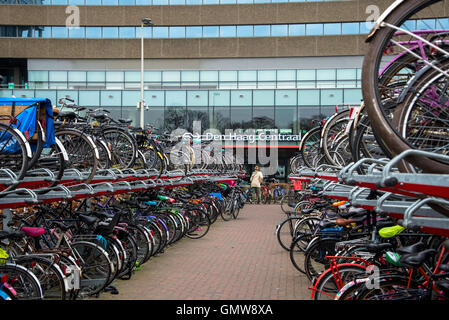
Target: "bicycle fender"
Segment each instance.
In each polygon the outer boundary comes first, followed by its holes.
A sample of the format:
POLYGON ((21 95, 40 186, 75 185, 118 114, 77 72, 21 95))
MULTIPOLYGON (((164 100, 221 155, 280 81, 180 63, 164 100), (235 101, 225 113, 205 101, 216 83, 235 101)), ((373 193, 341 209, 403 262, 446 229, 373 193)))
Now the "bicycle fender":
MULTIPOLYGON (((329 268, 320 274, 320 275, 316 280, 313 287, 308 289, 312 290, 312 294, 311 299, 314 299, 315 292, 317 291, 317 285, 320 283, 321 279, 328 275, 329 273, 334 271, 334 270, 329 268)), ((360 264, 346 263, 340 263, 342 264, 337 264, 336 268, 338 271, 338 267, 342 267, 347 266, 351 267, 356 266, 361 267, 366 269, 368 267, 360 264)))
POLYGON ((64 161, 67 162, 69 161, 69 158, 67 152, 65 148, 61 142, 56 136, 55 139, 57 145, 61 151, 63 156, 64 161))
POLYGON ((402 4, 406 0, 396 0, 395 2, 388 7, 376 21, 371 30, 365 41, 366 42, 370 42, 376 33, 379 29, 381 25, 385 20, 396 8, 402 4))
POLYGON ((101 140, 103 139, 98 139, 98 140, 104 147, 107 151, 109 161, 110 160, 112 160, 112 156, 109 148, 105 141, 101 140))
POLYGON ((14 127, 11 127, 20 137, 24 143, 25 145, 27 156, 29 158, 33 158, 31 148, 29 144, 27 139, 25 137, 21 131, 14 127))

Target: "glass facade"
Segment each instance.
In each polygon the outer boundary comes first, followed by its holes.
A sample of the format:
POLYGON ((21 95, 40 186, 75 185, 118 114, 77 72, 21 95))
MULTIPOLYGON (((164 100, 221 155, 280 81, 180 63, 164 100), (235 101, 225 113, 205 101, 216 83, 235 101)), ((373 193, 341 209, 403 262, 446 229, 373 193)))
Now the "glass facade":
POLYGON ((27 4, 50 5, 198 5, 221 4, 235 4, 268 3, 291 2, 319 2, 342 1, 340 0, 0 0, 0 4, 27 4))
MULTIPOLYGON (((305 36, 327 36, 369 34, 373 23, 364 21, 362 22, 342 22, 295 24, 239 25, 193 26, 153 26, 144 28, 144 38, 163 39, 208 38, 282 37, 305 36)), ((49 38, 56 39, 61 38, 84 39, 141 39, 141 26, 88 26, 73 27, 51 26, 12 26, 2 25, 0 29, 0 37, 37 38, 49 38)), ((449 29, 449 17, 436 19, 410 20, 403 27, 410 30, 419 30, 438 29, 445 30, 449 29)))
MULTIPOLYGON (((294 89, 321 88, 361 88, 361 68, 345 68, 343 69, 296 69, 274 70, 157 70, 144 72, 144 84, 146 90, 155 89, 181 89, 185 88, 194 89, 294 89)), ((27 87, 33 89, 140 89, 140 71, 130 70, 124 71, 49 71, 32 70, 28 72, 28 80, 27 87)))
MULTIPOLYGON (((149 111, 145 111, 145 122, 166 130, 184 127, 191 130, 193 121, 201 121, 203 128, 214 127, 223 132, 227 129, 247 128, 270 129, 281 129, 295 133, 301 130, 308 130, 312 125, 312 121, 331 114, 335 111, 335 106, 342 105, 359 105, 362 98, 361 90, 356 88, 340 89, 286 89, 221 90, 145 90, 145 102, 149 107, 149 111)), ((37 89, 33 90, 13 89, 0 90, 0 97, 41 97, 50 99, 54 105, 63 96, 74 100, 76 104, 90 108, 103 107, 111 111, 112 116, 133 119, 133 124, 137 126, 139 119, 139 112, 136 107, 140 97, 140 90, 75 90, 61 89, 51 90, 37 89)))
MULTIPOLYGON (((371 24, 364 22, 343 22, 339 23, 321 23, 299 24, 247 25, 227 25, 205 26, 156 26, 144 28, 144 38, 162 39, 193 38, 212 38, 277 37, 302 36, 335 35, 348 35, 367 34, 370 30, 371 24)), ((4 25, 0 27, 0 37, 37 38, 50 38, 54 39, 63 38, 71 38, 75 39, 79 38, 94 39, 141 39, 141 26, 107 26, 87 26, 73 27, 51 26, 8 26, 4 25)))

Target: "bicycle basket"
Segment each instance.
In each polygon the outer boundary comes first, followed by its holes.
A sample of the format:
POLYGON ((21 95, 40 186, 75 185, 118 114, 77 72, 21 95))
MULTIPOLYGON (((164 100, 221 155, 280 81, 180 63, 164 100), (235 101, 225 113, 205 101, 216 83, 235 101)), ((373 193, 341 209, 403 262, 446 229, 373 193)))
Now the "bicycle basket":
POLYGON ((36 143, 38 138, 36 124, 37 120, 38 120, 45 134, 44 147, 56 144, 54 132, 53 112, 53 108, 50 100, 38 98, 0 98, 0 122, 9 125, 11 118, 19 120, 16 124, 12 124, 22 132, 30 143, 36 143))

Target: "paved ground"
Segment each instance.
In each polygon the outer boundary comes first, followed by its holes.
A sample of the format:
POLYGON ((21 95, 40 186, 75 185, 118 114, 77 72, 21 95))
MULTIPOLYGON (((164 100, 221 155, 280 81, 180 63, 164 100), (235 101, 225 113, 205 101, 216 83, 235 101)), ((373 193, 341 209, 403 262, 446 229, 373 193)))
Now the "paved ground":
POLYGON ((177 242, 160 255, 149 260, 140 271, 136 272, 130 280, 117 280, 114 284, 119 291, 119 296, 104 292, 99 298, 103 300, 309 300, 308 279, 293 268, 287 252, 280 247, 275 236, 275 227, 284 217, 279 205, 246 205, 237 219, 226 222, 219 218, 205 237, 197 240, 185 238, 177 242))

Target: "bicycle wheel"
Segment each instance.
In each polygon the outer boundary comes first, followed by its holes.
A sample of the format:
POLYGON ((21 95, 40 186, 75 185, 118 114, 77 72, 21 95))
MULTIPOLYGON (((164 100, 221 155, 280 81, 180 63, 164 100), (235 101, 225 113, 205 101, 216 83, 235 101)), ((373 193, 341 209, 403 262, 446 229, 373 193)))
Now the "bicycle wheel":
POLYGON ((35 274, 41 285, 43 292, 43 298, 46 300, 66 300, 66 287, 64 279, 64 274, 57 264, 50 260, 52 257, 46 257, 34 255, 28 255, 26 256, 18 256, 14 257, 15 264, 16 263, 23 266, 35 274))
POLYGON ((121 242, 126 252, 126 257, 124 260, 123 268, 120 271, 117 277, 123 279, 130 279, 132 274, 136 267, 136 263, 138 259, 138 247, 135 239, 128 231, 123 229, 119 229, 117 233, 117 237, 121 242))
POLYGON ((321 127, 314 127, 305 134, 301 140, 300 145, 300 149, 301 155, 305 165, 310 168, 314 167, 314 160, 321 152, 321 148, 320 144, 321 138, 321 127))
MULTIPOLYGON (((395 7, 376 31, 369 36, 369 45, 364 60, 362 70, 362 91, 367 113, 374 131, 376 132, 394 156, 411 148, 394 126, 385 112, 384 107, 385 102, 398 101, 397 96, 380 85, 379 75, 384 61, 392 60, 397 55, 408 49, 412 55, 413 51, 401 44, 406 40, 415 41, 430 40, 435 35, 430 32, 424 33, 415 26, 421 25, 426 29, 430 29, 426 25, 425 17, 438 17, 440 12, 444 12, 444 2, 437 0, 411 0, 400 3, 395 7), (417 20, 421 21, 420 25, 413 22, 417 20)), ((418 71, 424 67, 435 63, 446 51, 440 48, 435 49, 435 53, 431 53, 430 46, 425 43, 422 57, 418 56, 418 71)), ((429 172, 440 173, 448 173, 441 164, 422 169, 429 172)), ((406 160, 420 166, 416 161, 417 157, 411 157, 406 160)), ((428 163, 437 162, 426 158, 422 161, 428 163)))
POLYGON ((187 238, 198 239, 204 237, 208 232, 210 228, 210 221, 208 216, 205 212, 201 210, 197 210, 196 212, 191 214, 190 219, 191 223, 190 228, 186 234, 187 238))
POLYGON ((82 295, 91 296, 100 293, 108 283, 111 276, 112 263, 106 251, 99 246, 90 242, 84 241, 76 241, 78 242, 71 243, 70 246, 76 259, 79 259, 81 265, 80 294, 82 295))
MULTIPOLYGON (((448 98, 449 90, 449 80, 439 71, 430 68, 426 68, 427 70, 418 76, 414 82, 406 91, 403 100, 395 109, 392 123, 406 143, 412 148, 440 154, 447 154, 446 148, 449 142, 447 135, 447 131, 449 116, 445 104, 448 98)), ((412 161, 414 165, 428 172, 435 170, 445 172, 449 172, 449 163, 445 162, 435 161, 424 158, 418 158, 412 161)), ((413 173, 418 170, 413 166, 402 163, 400 170, 406 172, 413 173)), ((439 68, 449 72, 449 59, 439 62, 439 68)))
POLYGON ((43 177, 44 181, 48 179, 48 175, 45 170, 41 171, 38 169, 44 169, 49 170, 54 174, 53 179, 49 182, 44 182, 35 192, 39 194, 44 194, 48 192, 54 186, 58 185, 63 176, 68 158, 67 152, 62 144, 57 137, 56 140, 56 144, 49 147, 41 150, 40 156, 29 171, 29 175, 35 177, 39 176, 43 177))
POLYGON ((304 218, 300 216, 295 216, 297 217, 290 217, 286 219, 279 224, 276 229, 276 233, 277 239, 282 248, 286 250, 286 251, 290 251, 290 247, 293 239, 295 236, 295 226, 297 222, 302 220, 304 218))
POLYGON ((43 300, 43 294, 41 286, 39 281, 35 275, 30 271, 26 268, 18 264, 10 263, 0 264, 0 274, 2 275, 2 279, 0 281, 8 283, 8 286, 14 290, 14 296, 19 300, 43 300))
POLYGON ((225 198, 223 202, 223 208, 221 211, 221 216, 224 221, 228 221, 232 219, 233 218, 232 214, 231 209, 230 199, 225 198))
POLYGON ((346 127, 349 123, 349 116, 350 110, 345 110, 337 113, 327 120, 324 126, 321 131, 321 135, 322 149, 327 162, 332 165, 338 166, 339 165, 330 154, 332 143, 338 138, 340 134, 344 134, 346 127))
POLYGON ((310 245, 307 249, 304 255, 304 270, 307 277, 311 280, 315 277, 317 277, 329 267, 328 260, 324 257, 329 256, 334 256, 336 252, 335 247, 336 243, 341 240, 333 239, 322 239, 310 245))
POLYGON ((232 202, 232 210, 231 210, 233 218, 236 219, 237 219, 238 216, 240 211, 240 207, 239 203, 237 199, 233 199, 232 202))
POLYGON ((112 127, 103 128, 102 133, 103 137, 110 148, 111 156, 111 167, 115 168, 120 169, 132 168, 136 159, 137 151, 137 143, 133 136, 126 131, 120 128, 112 127))
POLYGON ((354 297, 358 300, 384 300, 388 301, 401 300, 418 300, 424 298, 423 293, 425 296, 424 290, 417 291, 420 285, 416 281, 405 276, 397 275, 385 275, 372 280, 376 282, 376 286, 360 286, 356 296, 354 297))
MULTIPOLYGON (((15 189, 19 183, 18 180, 22 180, 28 169, 29 160, 31 157, 31 150, 29 145, 20 131, 15 128, 6 125, 0 122, 0 168, 10 170, 15 174, 16 182, 12 181, 2 185, 0 185, 0 194, 15 189)), ((10 181, 11 180, 9 175, 3 172, 0 173, 0 178, 10 181)))
MULTIPOLYGON (((55 136, 60 140, 68 155, 68 160, 66 168, 71 169, 76 169, 84 173, 83 183, 89 183, 93 178, 98 168, 99 156, 98 150, 94 142, 90 137, 78 130, 74 129, 63 129, 56 131, 55 136)), ((81 182, 75 182, 78 184, 81 182)))
POLYGON ((341 264, 343 265, 338 265, 336 270, 328 269, 318 278, 315 284, 314 288, 314 292, 313 296, 314 300, 334 300, 339 292, 344 286, 357 278, 361 276, 367 276, 366 271, 366 267, 362 265, 352 264, 341 264))
POLYGON ((305 270, 303 269, 304 261, 304 251, 297 244, 298 241, 303 241, 305 236, 306 237, 310 237, 307 235, 303 234, 293 239, 290 246, 289 255, 290 260, 292 263, 295 269, 304 274, 305 274, 305 270))
POLYGON ((148 169, 152 169, 156 171, 156 179, 159 179, 161 175, 165 172, 166 168, 166 164, 163 156, 159 149, 155 146, 153 142, 150 142, 150 145, 142 149, 141 150, 145 159, 145 164, 148 169))

